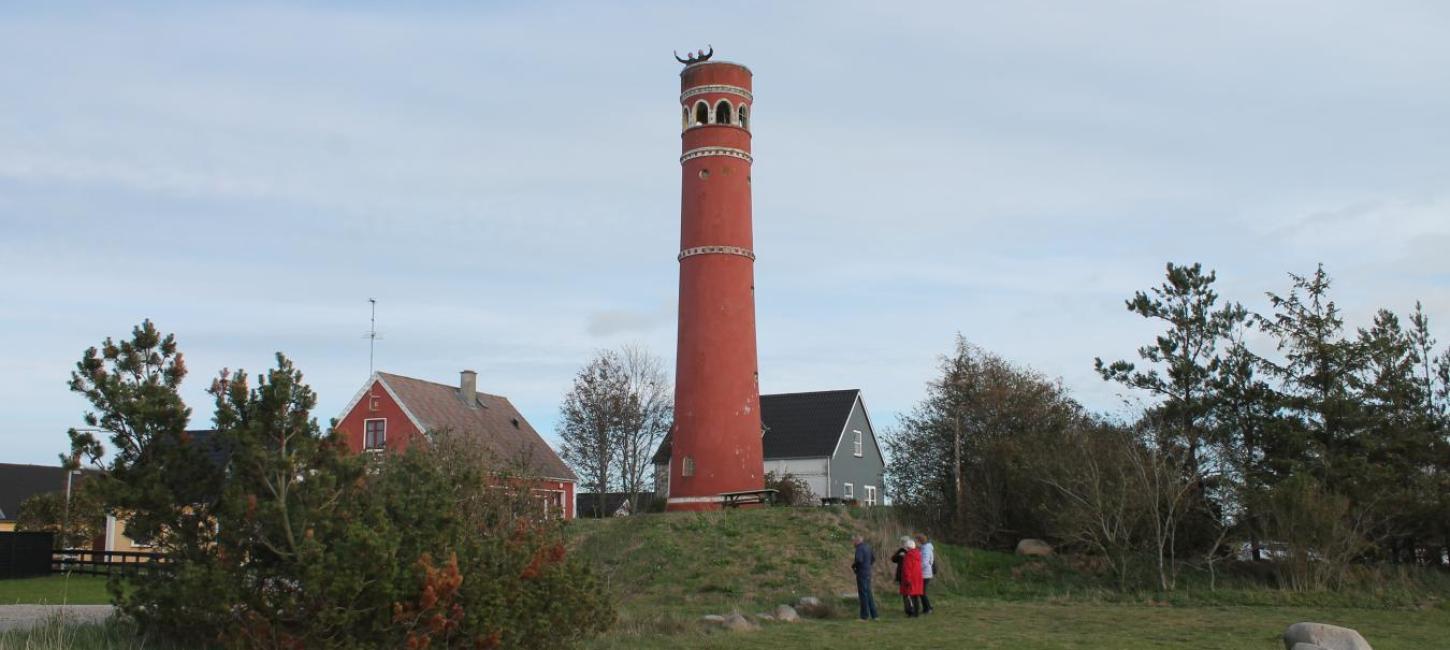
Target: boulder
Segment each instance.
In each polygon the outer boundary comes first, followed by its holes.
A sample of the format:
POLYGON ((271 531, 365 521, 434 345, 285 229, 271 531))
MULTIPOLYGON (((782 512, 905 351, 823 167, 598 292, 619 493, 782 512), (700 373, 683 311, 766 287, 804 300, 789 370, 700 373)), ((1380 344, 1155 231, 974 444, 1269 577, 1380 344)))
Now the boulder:
POLYGON ((1038 557, 1049 556, 1053 554, 1053 549, 1051 545, 1044 541, 1039 539, 1028 538, 1020 540, 1016 547, 1015 553, 1021 556, 1038 557))
POLYGON ((1325 650, 1372 650, 1371 645, 1355 630, 1322 623, 1300 622, 1288 627, 1282 636, 1286 650, 1302 650, 1295 647, 1300 644, 1319 647, 1325 650))
POLYGON ((1321 646, 1314 644, 1300 642, 1296 642, 1290 650, 1326 650, 1321 646))
POLYGON ((747 619, 738 612, 735 612, 725 617, 721 625, 725 629, 734 632, 739 632, 752 631, 759 628, 759 625, 747 619))
POLYGON ((800 618, 796 610, 788 604, 780 604, 775 610, 774 615, 774 619, 783 622, 798 622, 800 618))

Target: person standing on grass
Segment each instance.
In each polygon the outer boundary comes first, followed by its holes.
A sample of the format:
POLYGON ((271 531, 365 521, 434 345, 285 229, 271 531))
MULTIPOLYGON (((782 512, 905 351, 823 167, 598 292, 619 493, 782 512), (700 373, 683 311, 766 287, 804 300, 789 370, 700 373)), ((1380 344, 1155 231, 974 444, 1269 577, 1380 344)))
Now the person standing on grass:
POLYGON ((906 615, 910 618, 919 616, 921 609, 921 599, 923 586, 922 579, 921 551, 916 548, 915 542, 909 535, 901 538, 902 546, 892 555, 892 561, 897 563, 897 576, 899 584, 899 591, 902 596, 906 615))
POLYGON ((873 566, 875 559, 873 550, 860 534, 853 537, 855 552, 852 568, 856 578, 860 608, 860 621, 877 620, 878 616, 871 583, 873 566))
POLYGON ((925 533, 918 533, 915 537, 921 553, 922 577, 921 614, 928 614, 932 612, 933 608, 929 599, 928 592, 929 585, 934 576, 936 567, 935 563, 934 546, 925 533))

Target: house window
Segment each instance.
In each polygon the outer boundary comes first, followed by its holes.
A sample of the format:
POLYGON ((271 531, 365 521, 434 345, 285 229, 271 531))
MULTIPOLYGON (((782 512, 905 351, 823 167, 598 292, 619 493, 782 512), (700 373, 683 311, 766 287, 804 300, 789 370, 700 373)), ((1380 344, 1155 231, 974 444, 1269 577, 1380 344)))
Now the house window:
POLYGON ((854 491, 852 483, 845 483, 844 486, 843 497, 846 499, 854 499, 854 491))
POLYGON ((857 457, 862 457, 864 452, 863 437, 862 431, 858 430, 853 430, 854 436, 854 455, 857 457))
POLYGON ((540 508, 542 519, 562 519, 566 515, 564 499, 564 492, 556 490, 544 490, 534 489, 534 496, 540 508))
POLYGON ((877 490, 876 486, 869 486, 864 486, 865 494, 865 504, 868 506, 873 506, 878 505, 877 494, 877 490))
POLYGON ((687 456, 683 458, 682 469, 682 477, 692 477, 695 473, 695 463, 693 457, 687 456))
POLYGON ((386 437, 386 419, 369 419, 364 421, 364 448, 368 450, 380 450, 385 447, 386 437))
POLYGON ((373 395, 369 397, 369 403, 368 410, 372 412, 378 411, 380 407, 380 399, 377 395, 373 395))

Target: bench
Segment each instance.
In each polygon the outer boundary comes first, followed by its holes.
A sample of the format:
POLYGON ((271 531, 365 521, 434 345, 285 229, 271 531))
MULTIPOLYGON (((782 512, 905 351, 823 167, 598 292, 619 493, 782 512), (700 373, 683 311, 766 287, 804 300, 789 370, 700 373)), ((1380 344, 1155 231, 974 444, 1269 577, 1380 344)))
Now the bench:
POLYGON ((778 490, 766 488, 768 489, 750 490, 720 493, 722 508, 736 508, 748 505, 767 505, 774 502, 778 490))

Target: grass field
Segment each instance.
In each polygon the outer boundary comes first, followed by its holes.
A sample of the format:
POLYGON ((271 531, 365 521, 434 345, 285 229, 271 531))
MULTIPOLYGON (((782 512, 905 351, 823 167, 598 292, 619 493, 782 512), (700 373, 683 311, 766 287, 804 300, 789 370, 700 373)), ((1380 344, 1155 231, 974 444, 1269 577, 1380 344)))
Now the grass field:
POLYGON ((1226 649, 1283 648, 1278 636, 1292 622, 1313 620, 1357 628, 1379 649, 1450 648, 1450 578, 1442 574, 1376 574, 1355 589, 1340 592, 1294 593, 1264 587, 1263 578, 1244 566, 1220 574, 1212 591, 1203 572, 1186 572, 1174 593, 1117 592, 1104 568, 1085 558, 1026 559, 1007 554, 939 545, 941 575, 932 584, 937 613, 918 620, 905 620, 889 577, 888 541, 906 532, 882 513, 838 509, 775 509, 724 513, 650 515, 626 519, 577 522, 572 528, 578 551, 592 557, 620 599, 620 625, 587 647, 594 649, 711 648, 894 648, 974 647, 983 648, 1222 648, 1226 649), (765 623, 759 632, 722 633, 698 621, 703 613, 758 613, 806 595, 818 596, 832 605, 826 619, 790 624, 765 623), (855 589, 849 569, 852 534, 864 533, 878 549, 877 591, 883 620, 874 624, 854 621, 856 603, 838 597, 855 589))
POLYGON ((97 576, 76 576, 53 575, 45 577, 8 580, 0 580, 0 605, 11 604, 105 604, 110 602, 106 589, 106 578, 97 576))
MULTIPOLYGON (((646 515, 624 519, 577 521, 568 526, 574 551, 591 559, 619 604, 619 622, 611 632, 586 644, 586 650, 809 648, 855 648, 1152 649, 1170 648, 1264 650, 1283 648, 1278 637, 1287 625, 1308 619, 1359 629, 1377 650, 1450 649, 1450 575, 1437 571, 1364 570, 1352 588, 1336 592, 1297 593, 1269 588, 1261 566, 1225 566, 1212 590, 1203 571, 1186 571, 1174 593, 1118 592, 1110 575, 1090 558, 1064 557, 1028 559, 1002 553, 938 545, 940 575, 931 586, 937 613, 920 619, 905 620, 888 573, 889 540, 905 532, 882 511, 814 508, 646 515), (873 540, 880 557, 876 582, 882 619, 874 624, 855 621, 855 602, 840 596, 855 589, 850 570, 851 536, 857 532, 873 540), (703 614, 737 611, 750 615, 811 595, 827 604, 822 617, 791 624, 766 622, 757 631, 729 634, 699 621, 703 614)), ((0 633, 0 649, 161 650, 139 639, 126 623, 101 626, 52 627, 32 633, 0 633)), ((0 582, 0 602, 107 602, 102 578, 55 578, 0 582)))
POLYGON ((683 627, 668 635, 612 634, 590 644, 590 649, 643 650, 686 647, 743 650, 758 648, 816 648, 837 650, 855 648, 996 648, 1020 650, 1073 649, 1114 649, 1129 650, 1179 648, 1237 650, 1283 650, 1279 636, 1288 624, 1304 620, 1326 621, 1358 629, 1380 650, 1421 650, 1450 647, 1450 614, 1438 611, 1409 611, 1275 607, 1156 607, 1120 604, 1064 603, 1059 604, 986 601, 953 597, 936 599, 937 612, 921 619, 907 620, 897 609, 897 600, 877 623, 861 623, 849 618, 805 621, 796 624, 766 623, 759 631, 739 633, 706 630, 704 626, 683 627))

